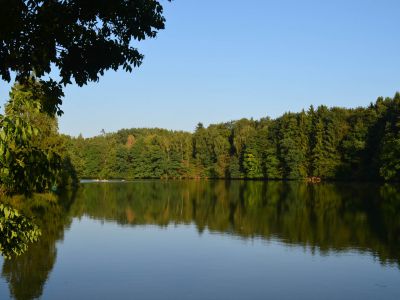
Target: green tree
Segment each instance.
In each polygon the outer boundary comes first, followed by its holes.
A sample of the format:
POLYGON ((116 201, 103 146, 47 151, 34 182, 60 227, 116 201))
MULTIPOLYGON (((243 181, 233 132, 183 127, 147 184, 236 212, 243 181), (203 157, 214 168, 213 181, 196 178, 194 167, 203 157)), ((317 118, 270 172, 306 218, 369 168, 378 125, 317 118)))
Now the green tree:
POLYGON ((10 95, 10 99, 5 108, 5 115, 0 115, 0 184, 3 192, 10 194, 15 193, 21 193, 28 194, 36 191, 41 192, 55 188, 60 188, 70 184, 76 184, 76 174, 67 154, 65 139, 57 133, 57 120, 55 115, 51 115, 43 111, 43 103, 47 102, 46 97, 42 92, 41 84, 31 77, 28 84, 14 86, 10 95))
MULTIPOLYGON (((41 140, 40 128, 33 125, 32 119, 40 115, 42 106, 41 104, 42 100, 39 95, 35 93, 36 89, 26 89, 26 85, 22 90, 17 86, 12 90, 10 100, 6 107, 6 115, 0 115, 0 182, 2 191, 7 194, 18 193, 30 194, 34 191, 44 191, 52 188, 57 182, 58 171, 62 164, 62 159, 53 149, 45 148, 40 148, 36 139, 41 140)), ((35 88, 35 82, 31 85, 35 88)))
POLYGON ((246 149, 244 154, 243 165, 245 172, 246 179, 247 178, 262 178, 262 173, 261 164, 259 159, 256 153, 251 149, 246 149))
POLYGON ((386 118, 386 123, 384 137, 383 136, 381 151, 379 159, 380 159, 380 175, 386 180, 400 180, 400 93, 396 93, 395 97, 391 102, 387 111, 386 118))
POLYGON ((288 179, 296 179, 303 178, 307 176, 306 154, 305 144, 308 142, 304 141, 305 136, 301 127, 299 126, 305 126, 304 124, 298 125, 298 116, 294 114, 286 114, 279 120, 281 124, 279 144, 280 154, 282 161, 284 177, 288 179))
POLYGON ((313 122, 313 129, 311 132, 312 147, 311 145, 311 157, 312 175, 324 178, 335 178, 340 162, 340 157, 338 153, 338 148, 339 140, 338 142, 336 131, 338 123, 336 123, 332 113, 324 106, 320 106, 312 118, 313 122))
MULTIPOLYGON (((80 86, 90 81, 98 81, 100 76, 107 70, 112 69, 116 71, 121 67, 126 71, 131 72, 133 68, 142 64, 143 56, 133 45, 134 40, 139 41, 149 38, 154 38, 159 30, 164 29, 163 6, 156 0, 139 1, 129 0, 102 1, 95 4, 84 1, 17 0, 3 2, 0 12, 0 76, 7 81, 11 81, 11 72, 15 72, 17 81, 22 83, 29 79, 33 71, 39 79, 55 69, 59 70, 60 84, 52 80, 41 81, 49 94, 61 91, 61 84, 70 84, 72 79, 80 86)), ((47 102, 51 112, 61 104, 61 98, 50 97, 51 102, 47 102)))

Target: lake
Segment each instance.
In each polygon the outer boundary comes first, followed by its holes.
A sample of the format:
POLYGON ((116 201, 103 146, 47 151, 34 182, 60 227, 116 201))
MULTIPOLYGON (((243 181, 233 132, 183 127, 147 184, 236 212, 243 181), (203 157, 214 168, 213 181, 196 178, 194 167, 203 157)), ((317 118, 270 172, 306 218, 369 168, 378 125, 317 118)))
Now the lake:
POLYGON ((58 202, 45 205, 31 204, 43 233, 39 242, 30 245, 27 253, 11 260, 0 259, 0 299, 268 299, 400 299, 400 188, 393 185, 361 184, 309 184, 301 182, 220 181, 149 181, 83 183, 77 192, 63 195, 58 202))

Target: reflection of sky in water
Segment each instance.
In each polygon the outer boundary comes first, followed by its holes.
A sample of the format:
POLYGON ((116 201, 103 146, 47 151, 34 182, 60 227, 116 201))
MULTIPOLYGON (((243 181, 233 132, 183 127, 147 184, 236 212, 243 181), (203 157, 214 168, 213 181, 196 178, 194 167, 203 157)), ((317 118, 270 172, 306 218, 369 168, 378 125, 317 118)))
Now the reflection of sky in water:
MULTIPOLYGON (((194 225, 144 226, 126 227, 110 222, 102 222, 83 217, 74 220, 63 241, 57 243, 57 261, 44 288, 43 299, 235 299, 295 298, 316 299, 348 298, 353 299, 400 299, 400 273, 397 267, 384 266, 367 254, 363 255, 356 251, 334 252, 323 255, 317 252, 313 255, 308 247, 289 245, 273 239, 266 241, 258 238, 248 239, 203 231, 200 235, 194 225)), ((9 294, 7 285, 2 278, 0 284, 1 299, 6 299, 9 294)))

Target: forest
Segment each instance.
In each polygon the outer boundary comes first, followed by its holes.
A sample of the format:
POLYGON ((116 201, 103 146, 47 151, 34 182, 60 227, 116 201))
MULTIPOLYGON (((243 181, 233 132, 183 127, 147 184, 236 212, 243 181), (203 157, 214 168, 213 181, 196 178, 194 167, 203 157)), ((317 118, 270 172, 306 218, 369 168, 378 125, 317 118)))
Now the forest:
POLYGON ((320 180, 353 181, 398 181, 400 177, 400 92, 392 98, 380 98, 365 108, 345 108, 320 106, 296 113, 288 112, 277 118, 245 119, 206 126, 199 122, 193 133, 154 128, 124 129, 114 133, 107 133, 103 130, 101 134, 92 138, 73 137, 59 133, 57 115, 43 109, 46 99, 42 93, 43 85, 33 78, 28 83, 15 85, 12 89, 9 100, 5 107, 5 114, 0 116, 1 127, 0 140, 0 194, 30 194, 34 192, 59 191, 70 186, 76 186, 79 179, 114 179, 157 178, 166 179, 199 178, 286 180, 301 180, 313 178, 320 180))
POLYGON ((80 178, 107 179, 162 178, 211 178, 244 179, 294 180, 316 177, 326 180, 389 181, 398 181, 400 177, 400 94, 396 93, 393 98, 379 98, 368 106, 350 109, 346 108, 320 106, 296 113, 288 112, 275 119, 266 117, 259 120, 245 119, 206 126, 199 122, 193 133, 160 129, 123 129, 113 133, 104 133, 90 138, 63 136, 70 159, 80 178))

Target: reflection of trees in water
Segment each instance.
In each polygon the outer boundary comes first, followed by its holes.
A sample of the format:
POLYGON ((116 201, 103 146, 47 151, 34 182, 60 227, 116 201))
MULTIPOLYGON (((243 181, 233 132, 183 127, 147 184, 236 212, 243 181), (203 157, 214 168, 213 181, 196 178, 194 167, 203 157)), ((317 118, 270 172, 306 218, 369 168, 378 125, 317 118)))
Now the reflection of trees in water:
POLYGON ((198 181, 148 181, 143 183, 123 184, 85 184, 72 208, 74 214, 80 216, 85 214, 97 219, 116 221, 121 224, 157 224, 162 226, 172 223, 195 223, 200 233, 206 228, 212 231, 229 233, 245 237, 261 237, 267 239, 275 237, 286 243, 305 246, 322 251, 339 251, 347 249, 356 249, 361 252, 366 251, 378 256, 381 262, 400 262, 400 220, 398 216, 400 209, 399 191, 393 186, 378 186, 363 184, 327 184, 311 185, 298 182, 288 182, 198 181))
POLYGON ((55 263, 57 251, 55 246, 57 241, 63 239, 64 230, 70 223, 70 219, 66 213, 73 197, 66 195, 57 202, 53 202, 39 197, 23 202, 13 204, 25 213, 35 217, 35 221, 41 230, 42 234, 38 242, 30 245, 27 252, 19 256, 4 261, 2 271, 2 275, 9 284, 10 292, 11 296, 17 299, 33 299, 42 296, 43 287, 55 263))
POLYGON ((307 246, 313 250, 317 249, 323 252, 351 249, 368 252, 379 257, 381 262, 400 263, 400 196, 399 189, 389 185, 385 186, 329 184, 311 185, 294 182, 274 182, 212 181, 146 181, 133 183, 84 184, 73 202, 74 195, 67 195, 57 202, 34 200, 13 204, 28 216, 33 216, 43 232, 39 242, 31 245, 26 253, 11 260, 4 260, 2 275, 9 284, 11 295, 16 299, 33 299, 41 296, 43 288, 56 261, 56 242, 63 239, 65 228, 70 225, 72 217, 86 215, 96 219, 115 221, 122 225, 153 224, 164 226, 172 223, 187 224, 195 223, 200 233, 206 229, 240 236, 244 238, 259 237, 266 239, 276 238, 288 244, 307 246))
POLYGON ((10 294, 16 299, 34 299, 39 297, 42 295, 43 287, 55 263, 56 256, 55 242, 45 238, 30 247, 28 252, 11 260, 5 260, 2 271, 2 276, 6 279, 9 284, 10 290, 10 294))

